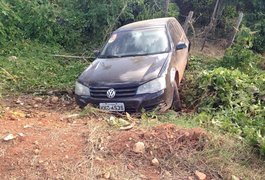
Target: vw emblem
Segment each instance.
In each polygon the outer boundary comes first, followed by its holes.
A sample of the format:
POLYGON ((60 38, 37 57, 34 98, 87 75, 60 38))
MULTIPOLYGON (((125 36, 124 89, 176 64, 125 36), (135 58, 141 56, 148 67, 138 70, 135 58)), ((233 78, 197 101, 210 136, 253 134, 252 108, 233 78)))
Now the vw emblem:
POLYGON ((109 89, 107 92, 107 97, 110 99, 114 98, 116 94, 115 90, 113 89, 109 89))

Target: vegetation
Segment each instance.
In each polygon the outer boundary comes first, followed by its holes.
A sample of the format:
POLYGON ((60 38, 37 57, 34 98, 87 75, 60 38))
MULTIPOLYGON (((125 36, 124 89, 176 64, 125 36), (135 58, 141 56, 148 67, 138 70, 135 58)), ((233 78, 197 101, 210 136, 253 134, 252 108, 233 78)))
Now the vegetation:
POLYGON ((187 87, 184 87, 183 94, 186 100, 186 106, 195 109, 198 114, 194 118, 199 121, 200 124, 206 127, 214 127, 226 132, 232 133, 241 138, 245 138, 250 144, 260 148, 262 154, 265 154, 265 126, 264 122, 265 114, 265 103, 264 99, 265 95, 265 71, 260 69, 259 64, 261 57, 257 55, 250 50, 252 42, 251 33, 248 28, 243 28, 238 37, 237 43, 232 48, 228 49, 223 59, 217 60, 213 63, 208 63, 208 70, 202 70, 202 64, 206 62, 201 59, 196 57, 192 59, 190 67, 192 70, 193 74, 188 74, 187 87))
MULTIPOLYGON (((264 39, 265 28, 264 24, 265 10, 265 5, 264 1, 260 0, 219 0, 219 4, 217 11, 217 26, 216 31, 212 34, 212 38, 217 37, 215 36, 221 37, 225 37, 229 38, 234 29, 236 19, 237 19, 239 12, 244 12, 244 24, 249 27, 255 32, 254 43, 252 49, 257 52, 261 53, 265 51, 265 43, 264 39)), ((209 24, 212 15, 216 0, 174 0, 179 5, 180 13, 185 16, 187 12, 191 10, 195 12, 195 18, 196 22, 195 23, 197 27, 203 27, 209 24)))
MULTIPOLYGON (((117 0, 113 1, 79 0, 0 0, 0 94, 14 92, 48 91, 54 89, 64 90, 71 89, 80 72, 90 63, 88 62, 53 57, 52 55, 72 51, 79 53, 89 52, 96 47, 98 48, 102 43, 115 28, 133 21, 164 16, 164 1, 157 0, 155 4, 152 0, 117 0)), ((193 114, 182 114, 179 118, 185 121, 195 122, 204 127, 217 129, 223 132, 228 132, 258 148, 262 154, 265 154, 265 101, 265 71, 259 68, 261 57, 256 53, 265 51, 264 19, 265 5, 264 1, 260 0, 251 1, 247 0, 241 1, 233 1, 223 1, 223 8, 217 28, 219 30, 227 30, 226 22, 233 22, 237 16, 239 11, 245 12, 244 26, 237 39, 237 43, 233 47, 229 48, 222 59, 205 59, 205 57, 191 57, 190 64, 186 81, 182 93, 185 98, 184 104, 188 110, 193 110, 193 114)), ((177 17, 187 15, 189 10, 194 10, 200 28, 208 24, 215 2, 214 0, 192 1, 180 1, 176 0, 170 2, 168 15, 177 17)), ((172 116, 158 116, 163 121, 178 121, 172 116)))
MULTIPOLYGON (((187 150, 183 145, 180 152, 173 147, 178 143, 171 143, 167 141, 167 145, 159 148, 163 153, 167 152, 171 155, 167 155, 166 158, 160 158, 159 160, 161 163, 159 167, 162 171, 166 170, 173 173, 175 172, 180 173, 182 177, 185 175, 181 174, 182 168, 189 171, 193 171, 197 169, 205 173, 212 178, 214 177, 218 179, 236 179, 240 178, 245 179, 263 179, 264 175, 264 159, 256 154, 258 153, 243 139, 233 134, 219 132, 211 126, 207 128, 207 135, 209 138, 201 138, 197 146, 197 150, 194 150, 191 142, 187 150), (166 151, 166 150, 170 144, 171 151, 166 151)), ((174 127, 171 123, 174 123, 179 130, 187 132, 196 131, 200 132, 201 130, 197 128, 200 124, 200 120, 202 120, 204 116, 200 116, 196 113, 177 113, 173 111, 168 111, 167 113, 159 114, 156 112, 147 112, 141 114, 141 119, 134 119, 137 123, 141 120, 141 126, 127 132, 119 132, 122 133, 127 133, 134 137, 133 133, 141 134, 141 141, 148 140, 144 143, 156 142, 157 143, 163 143, 162 139, 164 134, 160 130, 156 129, 155 135, 155 139, 149 139, 149 136, 144 134, 145 132, 152 133, 152 128, 156 128, 162 126, 168 136, 172 135, 172 129, 166 128, 167 126, 174 127), (144 130, 138 133, 139 129, 144 130)), ((126 115, 115 118, 112 114, 108 114, 92 107, 88 107, 82 112, 81 116, 94 117, 107 121, 110 129, 118 130, 124 125, 127 126, 131 122, 133 117, 126 115)), ((133 157, 135 156, 125 157, 125 162, 127 162, 134 158, 138 161, 143 161, 141 156, 133 157)), ((98 137, 102 137, 101 133, 98 137)), ((186 143, 188 140, 184 138, 186 143)), ((145 155, 145 157, 149 157, 149 155, 145 155)), ((129 151, 124 151, 125 153, 129 151)))
MULTIPOLYGON (((116 27, 138 20, 160 17, 164 16, 165 12, 165 0, 125 0, 115 0, 110 2, 106 0, 101 1, 91 0, 78 0, 74 1, 68 0, 35 0, 31 1, 15 0, 2 0, 0 3, 0 54, 8 54, 8 50, 4 48, 7 45, 16 46, 18 41, 29 40, 35 40, 41 43, 50 44, 57 44, 72 51, 77 48, 79 51, 82 44, 83 50, 87 49, 90 50, 101 45, 108 36, 116 27)), ((245 12, 245 24, 256 32, 253 50, 260 52, 264 52, 265 43, 264 28, 265 6, 263 1, 259 0, 252 1, 246 0, 241 1, 237 0, 230 1, 226 0, 220 0, 220 6, 218 9, 218 25, 217 32, 221 32, 221 36, 229 36, 239 11, 245 12)), ((167 15, 177 17, 181 14, 180 19, 184 20, 190 10, 195 12, 196 23, 195 24, 199 29, 208 24, 216 1, 214 0, 205 0, 199 1, 195 0, 189 1, 172 0, 169 4, 167 15)))
MULTIPOLYGON (((85 44, 89 49, 101 44, 113 30, 116 27, 132 21, 150 18, 161 17, 163 13, 163 1, 161 0, 154 6, 152 0, 136 0, 138 1, 130 0, 125 1, 121 0, 110 1, 82 0, 73 1, 71 0, 58 0, 54 1, 46 0, 36 0, 32 1, 16 0, 2 0, 0 3, 0 46, 4 47, 8 44, 16 45, 17 42, 27 39, 34 40, 47 44, 58 44, 64 47, 72 50, 85 44)), ((177 17, 178 11, 176 4, 170 3, 169 10, 169 15, 177 17)), ((2 47, 0 54, 8 54, 8 51, 4 51, 2 47)))
POLYGON ((81 72, 82 72, 87 65, 86 62, 76 60, 70 61, 66 59, 60 58, 55 58, 51 55, 63 51, 57 47, 49 47, 41 45, 37 43, 30 42, 30 43, 25 42, 16 46, 24 51, 18 52, 18 57, 14 56, 6 57, 0 57, 0 68, 1 88, 5 89, 7 93, 8 92, 31 92, 51 90, 55 89, 58 90, 69 90, 73 87, 73 83, 81 72))

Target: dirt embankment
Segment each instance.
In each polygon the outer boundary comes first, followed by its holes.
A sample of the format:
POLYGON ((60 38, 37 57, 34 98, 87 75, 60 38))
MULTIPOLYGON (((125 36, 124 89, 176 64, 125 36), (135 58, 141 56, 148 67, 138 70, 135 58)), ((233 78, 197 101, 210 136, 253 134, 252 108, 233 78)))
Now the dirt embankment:
MULTIPOLYGON (((42 97, 22 96, 24 97, 6 99, 1 102, 0 135, 0 179, 113 179, 195 179, 196 175, 194 173, 196 169, 186 166, 185 162, 179 161, 185 157, 189 157, 195 152, 203 149, 207 139, 205 133, 199 129, 182 129, 170 124, 166 124, 155 127, 144 129, 137 127, 129 131, 120 131, 107 125, 104 121, 93 116, 79 116, 80 111, 75 106, 71 98, 67 97, 42 97), (140 152, 135 150, 137 143, 142 144, 144 149, 140 152)), ((206 172, 207 178, 213 177, 206 172)))

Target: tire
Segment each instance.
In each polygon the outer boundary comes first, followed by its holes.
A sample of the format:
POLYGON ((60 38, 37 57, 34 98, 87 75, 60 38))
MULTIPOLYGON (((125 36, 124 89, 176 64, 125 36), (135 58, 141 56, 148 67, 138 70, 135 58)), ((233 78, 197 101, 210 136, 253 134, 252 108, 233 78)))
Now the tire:
POLYGON ((175 81, 174 86, 173 100, 172 102, 171 109, 175 110, 176 111, 180 111, 181 109, 181 104, 180 97, 177 84, 176 83, 175 81))

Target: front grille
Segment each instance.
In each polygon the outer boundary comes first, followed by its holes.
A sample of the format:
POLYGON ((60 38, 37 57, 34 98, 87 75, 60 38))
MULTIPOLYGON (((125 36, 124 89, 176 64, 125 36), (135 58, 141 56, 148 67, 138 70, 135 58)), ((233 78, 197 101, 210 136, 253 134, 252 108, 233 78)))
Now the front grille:
MULTIPOLYGON (((114 88, 113 88, 116 92, 116 94, 114 98, 131 97, 136 95, 136 92, 138 87, 134 86, 132 87, 126 87, 118 88, 120 87, 114 88)), ((107 98, 107 92, 109 89, 113 89, 110 87, 90 87, 90 91, 91 97, 96 98, 107 98)))

